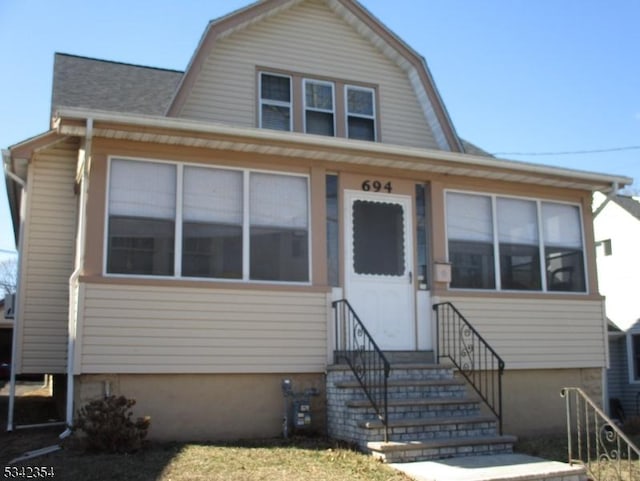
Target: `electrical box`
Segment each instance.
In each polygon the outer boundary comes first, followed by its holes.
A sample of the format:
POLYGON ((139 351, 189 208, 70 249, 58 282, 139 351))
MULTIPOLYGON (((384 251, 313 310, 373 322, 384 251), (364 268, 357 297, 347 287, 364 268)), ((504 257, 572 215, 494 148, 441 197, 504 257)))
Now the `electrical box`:
POLYGON ((295 400, 293 403, 293 412, 294 414, 293 419, 294 427, 297 429, 303 429, 307 428, 311 426, 311 413, 310 404, 308 400, 295 400))

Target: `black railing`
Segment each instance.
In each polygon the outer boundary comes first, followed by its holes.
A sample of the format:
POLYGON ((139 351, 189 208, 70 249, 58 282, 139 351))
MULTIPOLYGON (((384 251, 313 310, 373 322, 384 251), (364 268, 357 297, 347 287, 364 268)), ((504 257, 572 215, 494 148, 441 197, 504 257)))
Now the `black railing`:
POLYGON ((336 341, 335 362, 339 363, 342 359, 351 369, 384 427, 384 441, 388 443, 388 379, 390 371, 390 364, 369 333, 347 300, 345 299, 332 302, 334 312, 336 341))
POLYGON ((436 313, 437 324, 438 354, 439 358, 449 358, 456 367, 483 400, 487 406, 498 418, 500 434, 502 434, 502 380, 505 364, 501 358, 476 330, 450 302, 434 304, 433 309, 436 313))
POLYGON ((564 387, 561 392, 561 396, 565 398, 567 423, 568 459, 570 464, 583 464, 588 471, 589 477, 595 481, 636 481, 640 479, 640 450, 602 410, 588 397, 582 389, 575 387, 564 387))

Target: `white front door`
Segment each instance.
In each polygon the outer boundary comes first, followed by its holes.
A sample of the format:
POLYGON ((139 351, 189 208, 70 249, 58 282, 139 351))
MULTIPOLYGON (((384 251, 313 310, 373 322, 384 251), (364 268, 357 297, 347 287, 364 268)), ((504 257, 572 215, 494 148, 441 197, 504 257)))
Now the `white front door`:
POLYGON ((346 190, 345 195, 345 278, 345 296, 380 348, 386 350, 415 350, 415 300, 413 283, 412 200, 409 196, 352 191, 346 190))

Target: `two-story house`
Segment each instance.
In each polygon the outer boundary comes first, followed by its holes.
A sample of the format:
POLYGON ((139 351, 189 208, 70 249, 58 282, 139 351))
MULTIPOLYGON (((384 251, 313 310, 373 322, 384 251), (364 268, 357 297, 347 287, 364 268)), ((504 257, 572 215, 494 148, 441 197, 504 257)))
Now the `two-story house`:
POLYGON ((83 402, 109 392, 136 398, 139 411, 152 417, 151 437, 189 440, 277 435, 282 424, 282 379, 290 378, 295 389, 315 387, 321 394, 314 402, 316 419, 325 417, 327 371, 333 365, 338 335, 332 302, 346 298, 383 352, 438 353, 438 331, 433 305, 451 302, 505 361, 502 392, 504 431, 516 434, 561 429, 566 415, 558 392, 565 385, 580 386, 601 401, 607 348, 603 301, 598 292, 591 208, 592 193, 630 184, 630 178, 496 159, 458 136, 423 58, 354 0, 264 0, 209 23, 184 73, 57 53, 54 66, 51 126, 45 132, 11 146, 3 155, 21 256, 13 364, 17 373, 53 373, 59 386, 67 382, 67 419, 83 402))

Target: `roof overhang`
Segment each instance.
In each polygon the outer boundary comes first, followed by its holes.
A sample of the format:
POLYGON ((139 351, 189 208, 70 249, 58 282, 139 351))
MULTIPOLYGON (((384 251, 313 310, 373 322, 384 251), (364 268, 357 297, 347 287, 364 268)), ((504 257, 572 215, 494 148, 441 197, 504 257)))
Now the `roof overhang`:
POLYGON ((630 177, 575 170, 475 155, 345 139, 263 129, 235 127, 217 123, 167 117, 138 115, 81 109, 60 109, 54 121, 54 130, 61 136, 86 136, 86 120, 93 119, 93 137, 245 152, 295 158, 314 159, 342 164, 363 165, 427 173, 460 176, 563 188, 605 192, 630 185, 633 181, 630 177))

